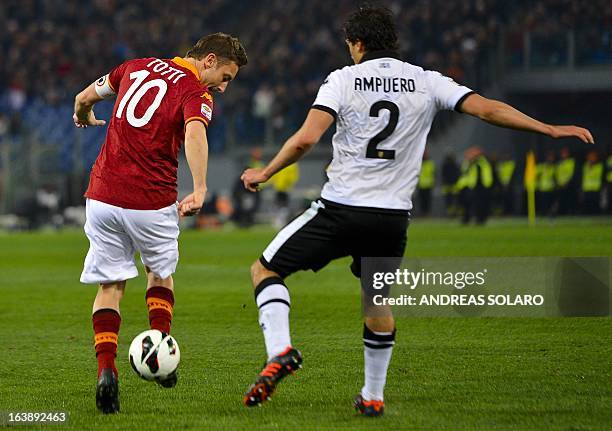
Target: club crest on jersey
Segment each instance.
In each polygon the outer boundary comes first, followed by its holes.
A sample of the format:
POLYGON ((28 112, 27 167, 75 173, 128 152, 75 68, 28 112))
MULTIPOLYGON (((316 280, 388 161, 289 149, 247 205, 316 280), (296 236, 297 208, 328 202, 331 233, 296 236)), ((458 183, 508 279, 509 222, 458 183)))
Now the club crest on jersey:
POLYGON ((201 113, 204 117, 210 121, 212 117, 212 109, 206 103, 202 103, 201 106, 201 113))

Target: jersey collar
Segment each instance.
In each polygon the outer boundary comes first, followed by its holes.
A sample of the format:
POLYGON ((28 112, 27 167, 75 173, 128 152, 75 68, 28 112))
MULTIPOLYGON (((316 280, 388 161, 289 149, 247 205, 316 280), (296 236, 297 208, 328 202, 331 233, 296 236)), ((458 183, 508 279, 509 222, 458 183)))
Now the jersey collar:
POLYGON ((198 81, 200 81, 200 77, 198 72, 196 68, 193 65, 182 58, 177 56, 172 59, 173 62, 178 65, 189 70, 194 74, 198 81))
POLYGON ((376 51, 366 52, 362 58, 360 62, 361 63, 371 60, 381 58, 391 58, 398 59, 399 61, 400 57, 399 55, 396 51, 390 50, 378 50, 380 51, 376 51))

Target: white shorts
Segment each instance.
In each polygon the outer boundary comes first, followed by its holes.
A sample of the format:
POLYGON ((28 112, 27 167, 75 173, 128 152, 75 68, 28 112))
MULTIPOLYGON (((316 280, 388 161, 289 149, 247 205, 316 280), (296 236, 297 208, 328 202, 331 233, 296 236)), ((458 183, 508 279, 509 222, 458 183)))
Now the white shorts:
POLYGON ((85 259, 84 268, 80 278, 81 283, 109 283, 126 280, 138 276, 138 270, 134 261, 134 255, 137 250, 140 254, 142 262, 158 277, 167 278, 175 271, 178 261, 179 214, 176 204, 157 210, 135 210, 122 208, 87 198, 86 205, 86 221, 84 229, 90 243, 90 247, 85 259))

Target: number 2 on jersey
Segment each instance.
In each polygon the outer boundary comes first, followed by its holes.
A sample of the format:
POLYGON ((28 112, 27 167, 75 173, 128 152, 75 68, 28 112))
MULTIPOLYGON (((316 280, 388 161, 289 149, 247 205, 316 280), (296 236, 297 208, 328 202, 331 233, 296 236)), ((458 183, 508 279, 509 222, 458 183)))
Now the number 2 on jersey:
POLYGON ((117 118, 121 118, 125 109, 127 103, 126 118, 129 124, 138 128, 147 124, 151 119, 153 115, 160 105, 167 91, 167 83, 161 79, 154 79, 142 85, 144 81, 151 73, 145 70, 142 70, 130 73, 130 80, 136 80, 128 89, 119 104, 116 115, 117 118), (142 117, 137 118, 135 114, 135 109, 142 98, 153 86, 159 89, 152 103, 147 109, 142 117))
POLYGON ((372 158, 394 160, 395 158, 395 150, 380 149, 376 148, 378 144, 389 137, 394 131, 397 126, 399 115, 399 109, 397 105, 389 101, 378 101, 372 105, 369 113, 370 117, 378 117, 380 111, 384 109, 389 111, 390 114, 389 121, 385 128, 372 138, 370 140, 367 147, 366 158, 372 158))

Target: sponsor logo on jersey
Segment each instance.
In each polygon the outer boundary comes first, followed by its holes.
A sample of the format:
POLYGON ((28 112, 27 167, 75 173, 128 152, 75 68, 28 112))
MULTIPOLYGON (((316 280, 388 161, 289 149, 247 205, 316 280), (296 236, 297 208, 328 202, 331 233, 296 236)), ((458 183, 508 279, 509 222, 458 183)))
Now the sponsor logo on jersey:
POLYGON ((207 92, 205 92, 201 97, 206 99, 210 101, 211 103, 213 100, 213 98, 211 94, 207 92))
POLYGON ((201 106, 201 113, 204 117, 210 121, 212 117, 212 109, 206 103, 202 103, 201 106))

